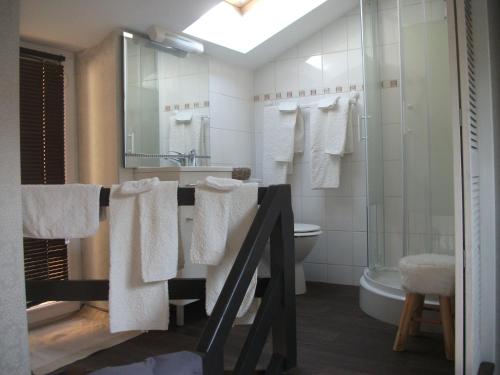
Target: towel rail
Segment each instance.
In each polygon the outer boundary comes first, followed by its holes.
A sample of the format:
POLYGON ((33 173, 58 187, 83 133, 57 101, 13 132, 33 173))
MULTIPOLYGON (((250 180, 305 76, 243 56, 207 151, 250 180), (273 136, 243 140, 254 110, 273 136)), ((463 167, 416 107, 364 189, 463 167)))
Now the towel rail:
MULTIPOLYGON (((279 375, 297 365, 295 301, 293 216, 290 185, 275 185, 268 188, 258 188, 258 202, 260 206, 240 250, 200 339, 195 352, 202 358, 204 375, 223 375, 224 371, 224 346, 253 274, 255 273, 267 242, 271 239, 271 278, 258 280, 255 296, 263 298, 233 373, 241 375, 253 373, 264 346, 263 344, 272 330, 273 353, 266 371, 267 375, 279 375)), ((26 285, 27 300, 43 302, 51 300, 68 301, 81 301, 108 300, 109 280, 27 280, 26 285)), ((205 294, 205 279, 179 279, 169 279, 169 294, 171 299, 202 299, 205 294)), ((182 188, 178 189, 178 205, 183 206, 195 205, 195 188, 182 188)), ((101 206, 109 206, 110 188, 102 188, 99 199, 101 206)))

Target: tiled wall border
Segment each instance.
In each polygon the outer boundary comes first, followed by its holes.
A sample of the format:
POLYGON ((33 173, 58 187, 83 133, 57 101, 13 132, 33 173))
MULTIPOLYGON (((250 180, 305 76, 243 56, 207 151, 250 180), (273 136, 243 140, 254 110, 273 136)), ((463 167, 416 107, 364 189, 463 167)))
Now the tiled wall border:
POLYGON ((348 87, 346 86, 338 86, 334 88, 305 89, 296 90, 292 90, 284 92, 269 93, 263 94, 254 95, 253 100, 255 102, 284 99, 292 98, 296 98, 310 96, 316 96, 328 94, 333 93, 342 93, 356 91, 364 91, 364 85, 352 85, 348 87))
POLYGON ((208 108, 210 104, 208 100, 207 101, 197 102, 192 103, 174 104, 172 105, 168 104, 164 106, 164 111, 167 112, 178 110, 198 109, 199 108, 208 108))

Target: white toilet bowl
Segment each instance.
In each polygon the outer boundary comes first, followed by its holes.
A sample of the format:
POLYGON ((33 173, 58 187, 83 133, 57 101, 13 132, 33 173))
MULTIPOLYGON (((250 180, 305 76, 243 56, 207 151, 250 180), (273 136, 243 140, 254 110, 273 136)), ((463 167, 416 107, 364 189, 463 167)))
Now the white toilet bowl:
MULTIPOLYGON (((322 233, 321 228, 317 225, 299 223, 295 223, 294 226, 295 250, 295 290, 296 294, 304 294, 306 290, 305 276, 303 266, 304 259, 310 254, 316 243, 319 237, 322 233)), ((269 248, 267 248, 263 260, 265 270, 263 273, 269 275, 269 248)))

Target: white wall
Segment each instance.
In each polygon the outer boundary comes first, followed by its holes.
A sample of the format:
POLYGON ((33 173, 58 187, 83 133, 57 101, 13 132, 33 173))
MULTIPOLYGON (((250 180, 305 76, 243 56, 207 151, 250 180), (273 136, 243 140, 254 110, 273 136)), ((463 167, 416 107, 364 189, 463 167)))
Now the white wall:
MULTIPOLYGON (((294 173, 291 179, 295 221, 321 225, 323 232, 317 244, 305 263, 306 279, 316 281, 357 285, 367 261, 366 234, 366 182, 364 142, 359 142, 355 128, 355 151, 342 159, 341 183, 339 189, 314 190, 310 189, 310 171, 308 137, 308 123, 306 119, 306 150, 304 155, 296 157, 294 161, 294 173)), ((358 9, 334 21, 327 27, 291 48, 275 60, 260 67, 255 71, 254 84, 254 113, 256 148, 256 177, 262 178, 262 118, 263 106, 268 102, 275 99, 278 92, 285 99, 289 92, 302 103, 317 101, 327 88, 332 94, 339 89, 345 92, 362 89, 363 82, 362 71, 361 36, 360 14, 358 9)))
POLYGON ((210 134, 212 165, 241 166, 255 168, 254 128, 252 118, 253 72, 247 69, 238 67, 210 58, 209 63, 209 84, 210 122, 211 132, 210 134))
POLYGON ((20 179, 19 93, 19 4, 17 0, 5 0, 0 2, 0 43, 2 52, 0 58, 0 127, 0 281, 0 374, 10 375, 14 374, 22 375, 30 373, 27 338, 27 326, 25 308, 26 304, 24 286, 20 179))

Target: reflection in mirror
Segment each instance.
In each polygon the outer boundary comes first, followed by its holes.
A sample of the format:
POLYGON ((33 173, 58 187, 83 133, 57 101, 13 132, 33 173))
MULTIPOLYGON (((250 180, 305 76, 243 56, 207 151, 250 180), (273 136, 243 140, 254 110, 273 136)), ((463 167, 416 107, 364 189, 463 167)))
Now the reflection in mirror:
POLYGON ((125 167, 158 167, 180 165, 208 165, 210 152, 210 132, 208 91, 208 59, 203 55, 192 55, 151 41, 134 34, 124 33, 123 41, 124 105, 124 159, 125 167))

